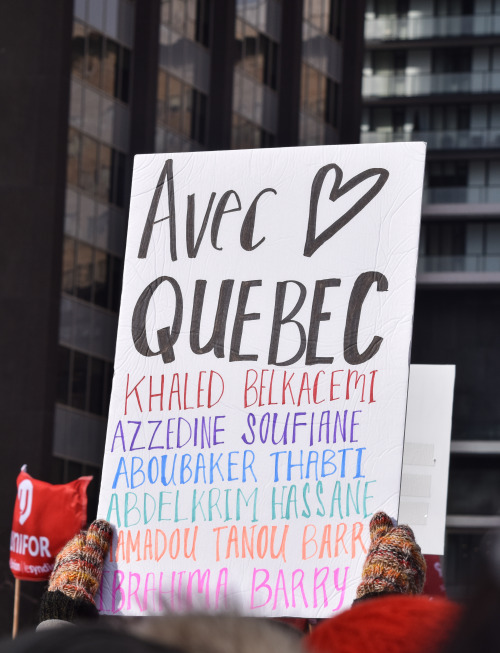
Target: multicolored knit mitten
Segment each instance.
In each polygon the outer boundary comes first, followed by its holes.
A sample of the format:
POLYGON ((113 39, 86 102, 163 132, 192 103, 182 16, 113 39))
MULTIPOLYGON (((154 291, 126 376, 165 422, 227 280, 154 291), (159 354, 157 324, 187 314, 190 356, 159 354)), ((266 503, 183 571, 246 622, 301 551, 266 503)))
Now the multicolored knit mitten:
POLYGON ((356 595, 358 599, 383 593, 421 594, 424 586, 426 570, 426 563, 412 530, 409 526, 403 525, 394 527, 389 516, 383 512, 378 512, 372 518, 370 524, 370 532, 371 542, 362 573, 362 581, 358 587, 356 595))
POLYGON ((87 532, 81 532, 66 544, 56 557, 47 592, 43 595, 40 613, 40 621, 51 619, 61 619, 70 621, 79 616, 97 616, 97 611, 94 600, 101 582, 105 557, 108 551, 112 538, 111 524, 103 520, 96 520, 90 526, 87 532))

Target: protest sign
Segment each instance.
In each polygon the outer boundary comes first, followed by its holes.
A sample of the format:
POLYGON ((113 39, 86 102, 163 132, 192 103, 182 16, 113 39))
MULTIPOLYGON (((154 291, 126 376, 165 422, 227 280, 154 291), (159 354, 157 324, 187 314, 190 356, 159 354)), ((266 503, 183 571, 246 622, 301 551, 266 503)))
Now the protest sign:
POLYGON ((425 145, 417 143, 136 156, 135 160, 118 337, 98 515, 114 524, 115 535, 97 606, 105 614, 139 614, 195 609, 217 610, 236 609, 248 615, 326 617, 348 606, 353 599, 369 539, 368 526, 371 515, 380 509, 397 518, 414 297, 425 145))
POLYGON ((410 371, 404 449, 399 522, 411 524, 423 554, 444 555, 447 496, 455 373, 455 365, 410 365, 410 371))
POLYGON ((17 477, 17 493, 14 511, 10 545, 10 568, 15 578, 20 580, 43 581, 49 579, 53 566, 55 557, 63 546, 85 525, 87 514, 87 501, 86 490, 93 477, 81 477, 67 484, 53 485, 33 478, 23 468, 17 477))

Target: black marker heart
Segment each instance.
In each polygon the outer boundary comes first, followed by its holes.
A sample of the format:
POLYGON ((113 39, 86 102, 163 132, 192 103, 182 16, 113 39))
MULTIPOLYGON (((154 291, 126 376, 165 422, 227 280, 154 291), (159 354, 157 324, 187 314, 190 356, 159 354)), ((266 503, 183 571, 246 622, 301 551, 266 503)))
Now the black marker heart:
POLYGON ((341 186, 343 173, 340 167, 335 164, 328 164, 320 169, 317 173, 312 184, 308 228, 304 252, 304 256, 310 257, 322 245, 334 235, 360 212, 380 191, 385 184, 389 176, 388 170, 381 168, 375 168, 369 169, 355 176, 341 186), (326 176, 332 168, 337 172, 329 199, 334 202, 367 179, 374 176, 378 177, 373 186, 346 212, 316 237, 317 206, 319 197, 326 176))

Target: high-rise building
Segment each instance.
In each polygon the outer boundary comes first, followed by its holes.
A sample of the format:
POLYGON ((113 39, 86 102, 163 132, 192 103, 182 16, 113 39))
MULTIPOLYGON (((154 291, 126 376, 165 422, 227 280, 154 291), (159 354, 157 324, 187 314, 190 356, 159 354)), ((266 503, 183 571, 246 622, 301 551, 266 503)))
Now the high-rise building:
MULTIPOLYGON (((133 154, 356 142, 359 134, 364 1, 336 0, 156 0, 58 0, 19 0, 4 11, 0 22, 1 82, 7 98, 2 104, 0 202, 3 221, 1 293, 4 319, 0 323, 0 353, 4 371, 0 396, 3 429, 0 447, 3 462, 0 510, 2 604, 0 629, 7 633, 10 626, 12 577, 8 568, 8 545, 17 471, 24 462, 34 476, 52 482, 66 482, 82 474, 95 475, 89 490, 89 519, 96 511, 113 363, 127 223, 128 200, 133 154)), ((37 603, 24 583, 20 625, 32 622, 37 603)))
POLYGON ((130 131, 133 95, 134 3, 130 1, 111 3, 74 2, 71 47, 70 105, 68 123, 64 231, 57 367, 57 390, 52 452, 57 469, 54 474, 63 482, 83 473, 95 475, 89 495, 95 500, 99 483, 99 472, 112 374, 127 222, 127 159, 130 155, 130 131))
POLYGON ((500 312, 500 6, 499 0, 367 0, 365 20, 365 55, 363 77, 363 117, 361 125, 361 143, 420 140, 427 142, 427 158, 412 356, 413 363, 456 364, 456 381, 449 482, 445 569, 447 590, 454 596, 463 595, 468 576, 474 574, 478 548, 486 530, 500 523, 500 404, 497 398, 500 358, 497 335, 500 312))

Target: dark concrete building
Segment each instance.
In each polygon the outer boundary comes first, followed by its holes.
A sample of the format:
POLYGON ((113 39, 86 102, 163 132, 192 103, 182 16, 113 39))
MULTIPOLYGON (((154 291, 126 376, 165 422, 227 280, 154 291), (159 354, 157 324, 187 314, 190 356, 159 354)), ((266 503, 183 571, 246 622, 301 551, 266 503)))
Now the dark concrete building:
MULTIPOLYGON (((0 447, 3 462, 0 525, 1 633, 7 633, 11 627, 13 579, 7 564, 16 475, 24 462, 34 477, 59 484, 86 473, 95 475, 89 490, 89 520, 95 516, 113 363, 127 222, 128 192, 134 153, 284 146, 357 142, 359 133, 364 1, 348 0, 126 0, 20 0, 4 9, 0 23, 0 84, 5 94, 1 109, 0 132, 1 157, 0 206, 4 236, 1 241, 1 295, 3 315, 0 325, 0 344, 3 367, 1 403, 3 429, 0 447)), ((22 583, 21 627, 33 624, 42 584, 22 583)))
POLYGON ((427 158, 412 358, 415 363, 456 364, 456 381, 447 515, 446 584, 451 596, 463 596, 467 577, 475 573, 476 555, 485 531, 500 524, 500 404, 497 397, 500 362, 500 349, 497 341, 500 307, 500 2, 493 0, 367 0, 365 23, 365 56, 363 80, 363 115, 360 138, 363 143, 419 140, 427 142, 427 158))

